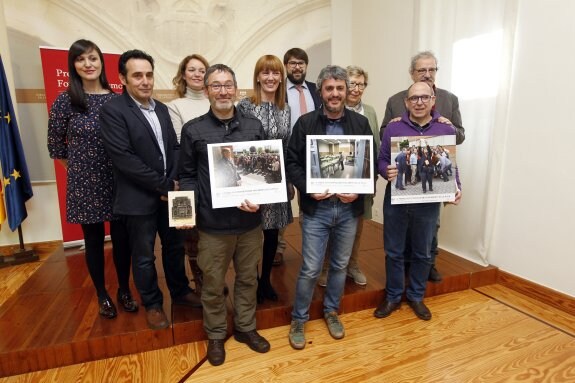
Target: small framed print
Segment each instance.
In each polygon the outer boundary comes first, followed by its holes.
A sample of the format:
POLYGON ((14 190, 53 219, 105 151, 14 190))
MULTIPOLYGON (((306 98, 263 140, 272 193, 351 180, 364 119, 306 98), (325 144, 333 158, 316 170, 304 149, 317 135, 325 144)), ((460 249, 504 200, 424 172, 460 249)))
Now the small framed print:
POLYGON ((196 215, 194 201, 194 191, 170 191, 168 194, 169 222, 169 227, 190 226, 196 226, 196 215))

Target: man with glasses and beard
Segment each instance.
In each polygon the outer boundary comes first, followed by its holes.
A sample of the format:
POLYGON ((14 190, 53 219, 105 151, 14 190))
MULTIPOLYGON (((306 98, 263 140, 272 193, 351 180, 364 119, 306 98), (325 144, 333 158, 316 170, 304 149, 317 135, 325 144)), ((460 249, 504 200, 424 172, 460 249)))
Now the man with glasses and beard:
POLYGON ((204 91, 211 105, 208 113, 186 123, 182 128, 179 173, 181 190, 194 190, 197 203, 197 225, 199 233, 198 265, 203 273, 203 283, 201 294, 204 328, 208 337, 207 359, 213 366, 221 365, 225 360, 224 342, 227 337, 227 311, 224 291, 225 279, 229 264, 233 259, 235 278, 233 295, 234 315, 233 335, 238 342, 245 343, 253 350, 260 353, 269 352, 270 343, 256 332, 256 315, 257 266, 262 254, 262 240, 261 217, 258 205, 246 200, 236 207, 213 209, 207 145, 225 142, 256 141, 266 137, 260 120, 243 113, 234 106, 237 88, 235 73, 227 65, 217 64, 207 69, 204 79, 204 91))
POLYGON ((306 189, 306 136, 311 135, 373 135, 367 118, 354 111, 345 108, 346 98, 349 88, 349 80, 346 70, 338 66, 327 66, 320 72, 317 83, 323 107, 301 116, 294 127, 287 151, 286 170, 287 176, 299 191, 301 197, 300 206, 303 213, 302 228, 302 264, 297 280, 291 327, 288 335, 290 344, 295 349, 304 349, 306 342, 304 331, 305 324, 309 319, 309 309, 314 293, 316 283, 321 271, 329 238, 331 247, 328 277, 323 303, 324 318, 330 334, 334 339, 342 339, 345 333, 343 325, 338 317, 339 304, 343 293, 348 265, 356 232, 358 219, 364 212, 364 195, 352 193, 308 193, 306 189))

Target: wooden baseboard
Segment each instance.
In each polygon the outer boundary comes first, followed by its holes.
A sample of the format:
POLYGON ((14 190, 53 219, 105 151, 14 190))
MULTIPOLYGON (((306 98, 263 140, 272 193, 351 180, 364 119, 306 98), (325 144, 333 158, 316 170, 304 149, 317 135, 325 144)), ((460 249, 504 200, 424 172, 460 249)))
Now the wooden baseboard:
POLYGON ((531 298, 546 304, 571 315, 575 316, 575 298, 570 296, 535 283, 501 270, 498 270, 498 283, 506 287, 523 294, 531 298))

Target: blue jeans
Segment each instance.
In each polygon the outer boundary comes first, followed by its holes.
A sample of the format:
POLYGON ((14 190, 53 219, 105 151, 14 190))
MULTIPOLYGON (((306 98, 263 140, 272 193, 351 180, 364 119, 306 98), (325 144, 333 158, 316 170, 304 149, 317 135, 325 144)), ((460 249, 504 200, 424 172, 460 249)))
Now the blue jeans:
POLYGON ((123 215, 121 218, 126 228, 131 251, 133 276, 136 287, 140 295, 143 305, 147 310, 153 308, 161 308, 163 304, 163 296, 158 284, 158 278, 155 263, 156 257, 154 253, 156 234, 160 237, 162 257, 162 264, 168 288, 172 299, 182 296, 192 291, 189 286, 185 268, 185 263, 183 239, 184 232, 168 226, 168 203, 162 203, 155 214, 147 215, 123 215))
POLYGON ((391 189, 387 186, 384 201, 384 248, 386 256, 386 299, 391 302, 400 302, 404 288, 404 253, 406 241, 411 244, 411 262, 409 278, 410 282, 405 295, 409 301, 422 301, 425 293, 426 285, 431 265, 431 258, 430 254, 433 236, 434 236, 439 215, 440 203, 403 204, 397 205, 391 205, 391 189), (410 238, 406 238, 409 232, 410 238))
POLYGON ((353 211, 351 203, 345 204, 338 201, 323 200, 318 203, 316 211, 313 215, 304 214, 302 226, 302 254, 303 260, 296 284, 295 300, 291 318, 300 322, 305 322, 309 320, 309 310, 318 277, 321 271, 328 241, 331 235, 331 251, 328 276, 323 305, 325 313, 338 310, 345 283, 347 266, 350 258, 356 232, 358 218, 353 216, 353 211))

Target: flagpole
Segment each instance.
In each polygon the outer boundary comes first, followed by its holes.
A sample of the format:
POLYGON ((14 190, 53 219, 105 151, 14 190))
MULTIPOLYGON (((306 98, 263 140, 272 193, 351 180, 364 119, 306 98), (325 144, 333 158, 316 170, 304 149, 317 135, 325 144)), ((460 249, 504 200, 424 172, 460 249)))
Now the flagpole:
POLYGON ((18 226, 19 248, 11 248, 8 252, 8 254, 0 255, 0 268, 24 263, 39 260, 39 256, 35 253, 33 249, 26 249, 23 239, 23 235, 21 225, 18 226))

